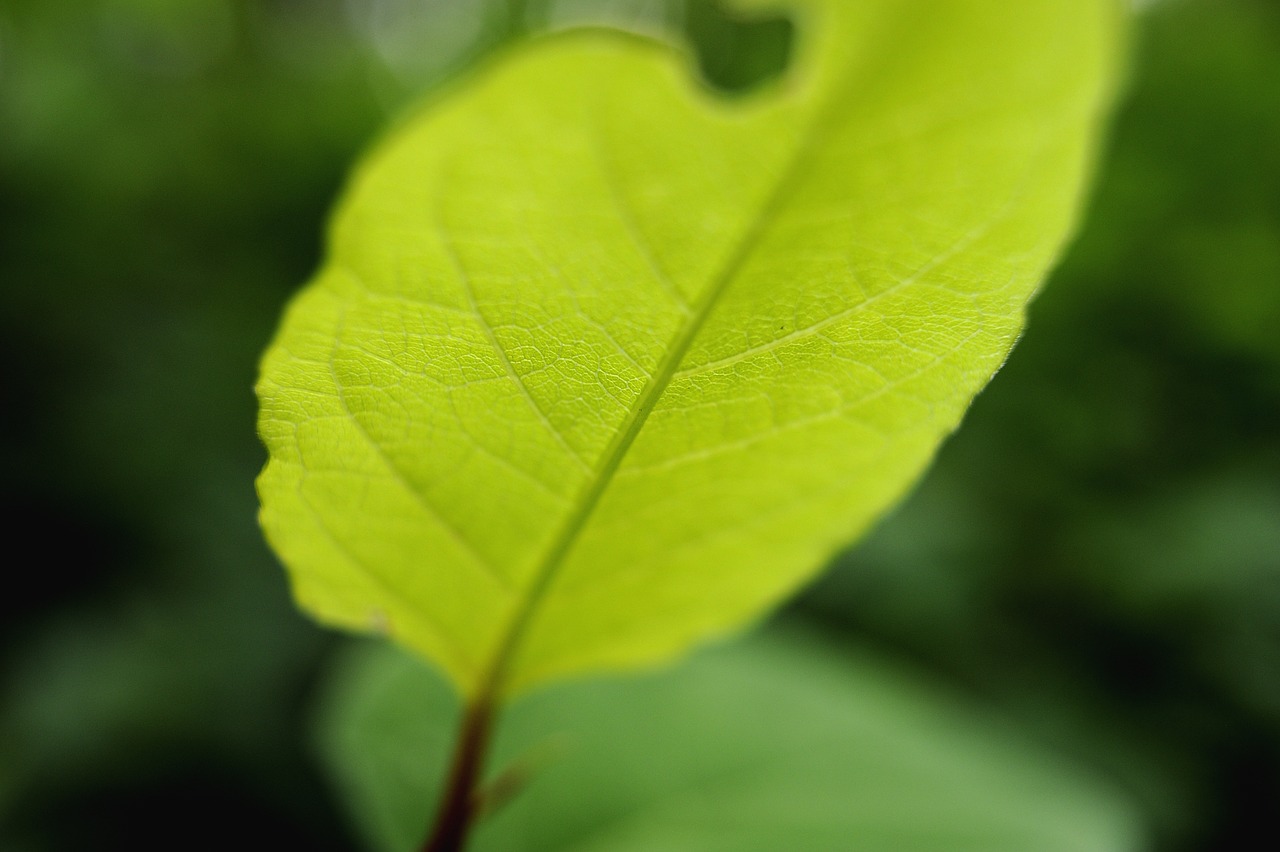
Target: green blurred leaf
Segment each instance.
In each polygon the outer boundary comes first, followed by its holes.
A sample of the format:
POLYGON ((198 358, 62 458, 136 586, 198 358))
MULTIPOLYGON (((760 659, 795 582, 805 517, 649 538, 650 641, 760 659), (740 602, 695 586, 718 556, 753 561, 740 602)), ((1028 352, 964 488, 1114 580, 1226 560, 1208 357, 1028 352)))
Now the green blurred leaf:
MULTIPOLYGON (((833 654, 815 639, 780 633, 700 655, 674 671, 639 679, 576 684, 545 691, 517 703, 508 714, 498 749, 501 764, 527 762, 535 771, 525 791, 478 830, 472 849, 484 850, 699 850, 843 850, 866 852, 1027 852, 1118 852, 1142 847, 1133 813, 1102 784, 1060 763, 967 708, 868 656, 833 654)), ((357 646, 336 672, 319 729, 324 756, 371 847, 380 852, 408 852, 420 841, 447 750, 446 734, 457 712, 447 686, 414 659, 387 646, 357 646)))
POLYGON ((1026 306, 1073 220, 1115 60, 1121 13, 1114 2, 1061 0, 1008 7, 979 2, 847 3, 797 1, 798 60, 783 81, 730 103, 712 98, 668 47, 598 31, 568 35, 519 49, 401 127, 360 168, 335 219, 328 263, 293 304, 262 368, 260 429, 272 456, 259 481, 264 529, 292 572, 298 600, 324 622, 383 631, 441 665, 464 693, 506 692, 577 672, 651 664, 739 626, 797 586, 907 488, 1013 345, 1026 306))

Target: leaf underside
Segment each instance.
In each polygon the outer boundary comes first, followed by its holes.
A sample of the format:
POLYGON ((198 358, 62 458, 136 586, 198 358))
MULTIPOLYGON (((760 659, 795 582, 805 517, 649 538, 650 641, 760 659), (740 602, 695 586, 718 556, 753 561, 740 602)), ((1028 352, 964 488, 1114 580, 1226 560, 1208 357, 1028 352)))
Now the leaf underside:
POLYGON ((290 307, 262 365, 260 430, 271 456, 258 482, 264 531, 290 571, 298 602, 327 624, 384 632, 441 667, 464 694, 503 694, 576 672, 653 664, 743 624, 803 582, 906 490, 1007 354, 1021 328, 1025 306, 1070 231, 1108 95, 1122 16, 1113 0, 1050 0, 1014 5, 972 0, 795 0, 798 56, 783 79, 748 97, 723 102, 695 82, 684 56, 664 45, 617 33, 581 31, 534 42, 510 52, 400 126, 359 166, 334 219, 326 264, 290 307))

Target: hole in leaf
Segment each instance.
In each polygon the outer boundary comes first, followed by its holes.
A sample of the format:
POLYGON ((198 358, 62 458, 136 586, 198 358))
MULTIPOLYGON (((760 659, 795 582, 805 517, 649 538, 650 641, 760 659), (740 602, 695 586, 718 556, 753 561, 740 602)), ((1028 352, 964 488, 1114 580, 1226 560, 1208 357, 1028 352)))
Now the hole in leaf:
POLYGON ((794 24, 788 17, 774 13, 746 17, 728 7, 722 0, 691 0, 686 6, 684 27, 687 37, 695 47, 702 76, 714 87, 730 94, 744 94, 781 76, 790 61, 794 37, 794 24))

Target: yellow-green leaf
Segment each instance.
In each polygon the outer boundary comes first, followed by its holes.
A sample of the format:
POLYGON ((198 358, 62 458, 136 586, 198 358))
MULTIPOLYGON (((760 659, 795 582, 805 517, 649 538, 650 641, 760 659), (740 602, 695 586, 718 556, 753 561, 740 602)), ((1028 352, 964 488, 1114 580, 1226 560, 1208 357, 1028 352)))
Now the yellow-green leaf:
POLYGON ((271 456, 259 481, 263 528, 290 571, 299 603, 328 624, 383 631, 445 669, 463 693, 497 695, 576 672, 652 664, 741 625, 794 589, 904 492, 1006 355, 1022 326, 1024 308, 1066 238, 1076 212, 1114 72, 1122 15, 1115 0, 864 0, 795 0, 797 57, 781 80, 748 97, 723 101, 696 81, 687 58, 668 46, 613 32, 576 32, 531 43, 507 54, 406 121, 362 162, 335 217, 326 264, 291 306, 262 366, 260 430, 271 456))

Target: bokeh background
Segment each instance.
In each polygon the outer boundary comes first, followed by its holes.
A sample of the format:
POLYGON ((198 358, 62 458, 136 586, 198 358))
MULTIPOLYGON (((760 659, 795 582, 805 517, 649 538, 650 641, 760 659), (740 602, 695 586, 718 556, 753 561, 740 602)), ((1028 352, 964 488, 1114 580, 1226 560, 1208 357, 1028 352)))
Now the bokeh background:
MULTIPOLYGON (((255 365, 284 303, 317 264, 326 213, 356 153, 415 99, 516 37, 588 20, 666 32, 689 41, 704 77, 731 97, 784 67, 792 28, 783 17, 741 21, 703 0, 0 0, 0 440, 6 580, 0 599, 0 850, 355 849, 358 844, 317 761, 310 721, 332 654, 345 640, 314 627, 291 607, 283 574, 259 536, 252 481, 264 458, 253 429, 255 365)), ((1158 851, 1258 849, 1255 832, 1272 837, 1280 798, 1280 5, 1270 0, 1162 0, 1137 20, 1129 78, 1081 235, 1033 308, 1028 333, 913 496, 782 615, 907 662, 1126 788, 1142 806, 1158 851)))

